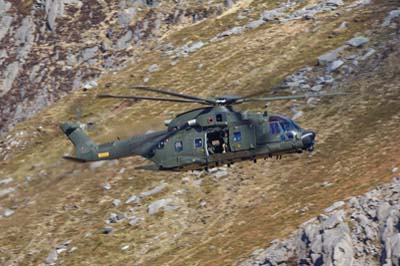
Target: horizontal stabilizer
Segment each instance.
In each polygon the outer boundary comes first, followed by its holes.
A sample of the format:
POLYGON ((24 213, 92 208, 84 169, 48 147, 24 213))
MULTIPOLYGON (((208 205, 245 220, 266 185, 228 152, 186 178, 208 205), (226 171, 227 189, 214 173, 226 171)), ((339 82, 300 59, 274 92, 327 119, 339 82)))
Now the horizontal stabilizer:
POLYGON ((70 156, 63 156, 63 159, 69 160, 75 162, 82 163, 86 162, 86 160, 70 156))

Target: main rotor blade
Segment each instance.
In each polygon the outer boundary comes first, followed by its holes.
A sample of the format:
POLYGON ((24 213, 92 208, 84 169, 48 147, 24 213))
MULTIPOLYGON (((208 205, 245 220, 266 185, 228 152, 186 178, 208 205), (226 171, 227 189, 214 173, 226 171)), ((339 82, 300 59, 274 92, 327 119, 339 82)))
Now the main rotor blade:
POLYGON ((310 94, 299 95, 287 96, 277 96, 273 97, 255 98, 245 98, 239 99, 236 103, 248 102, 267 101, 275 101, 286 100, 297 99, 315 97, 323 97, 327 96, 344 95, 351 94, 351 92, 336 92, 332 93, 328 93, 310 94))
POLYGON ((179 97, 181 98, 193 100, 204 103, 214 105, 216 104, 216 101, 211 99, 207 99, 189 95, 184 94, 180 93, 173 92, 166 90, 158 88, 154 88, 146 86, 132 86, 134 87, 130 87, 130 89, 136 89, 141 90, 154 92, 169 95, 179 97))
POLYGON ((188 103, 194 103, 207 104, 198 101, 192 100, 183 99, 171 98, 156 97, 142 96, 125 96, 106 94, 101 94, 96 97, 101 98, 113 98, 124 99, 143 100, 163 101, 175 102, 188 103))

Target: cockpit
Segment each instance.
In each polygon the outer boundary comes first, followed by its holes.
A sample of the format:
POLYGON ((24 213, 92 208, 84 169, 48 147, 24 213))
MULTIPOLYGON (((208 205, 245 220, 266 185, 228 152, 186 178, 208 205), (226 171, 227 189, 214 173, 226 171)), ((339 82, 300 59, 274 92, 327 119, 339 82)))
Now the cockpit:
POLYGON ((274 115, 269 117, 269 123, 272 135, 273 134, 279 134, 281 130, 286 133, 294 131, 297 132, 301 132, 302 130, 294 121, 285 117, 276 115, 274 115))
POLYGON ((269 117, 269 121, 270 133, 278 138, 279 137, 281 141, 288 140, 301 140, 303 145, 302 149, 312 151, 314 148, 315 132, 311 131, 306 131, 301 128, 292 120, 282 116, 277 115, 273 115, 269 117))

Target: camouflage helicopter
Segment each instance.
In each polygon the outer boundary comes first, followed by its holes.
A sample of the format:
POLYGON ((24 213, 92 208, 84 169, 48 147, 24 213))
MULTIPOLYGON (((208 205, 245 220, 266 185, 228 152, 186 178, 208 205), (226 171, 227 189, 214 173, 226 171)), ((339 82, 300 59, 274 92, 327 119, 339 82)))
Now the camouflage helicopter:
POLYGON ((137 86, 132 88, 166 95, 174 97, 124 96, 105 94, 97 95, 101 98, 109 98, 176 102, 181 103, 197 103, 205 106, 182 113, 166 124, 167 129, 165 130, 98 145, 85 134, 79 123, 64 123, 59 126, 75 146, 76 157, 64 156, 63 158, 77 162, 84 162, 115 159, 128 156, 138 155, 155 162, 154 169, 165 170, 196 169, 207 169, 211 167, 223 165, 230 165, 237 161, 252 160, 256 162, 257 158, 266 158, 274 156, 280 158, 283 154, 298 153, 305 151, 313 151, 316 135, 314 131, 303 129, 292 120, 277 114, 242 112, 235 111, 232 106, 247 102, 264 102, 349 94, 345 92, 336 92, 332 93, 256 98, 233 96, 221 96, 209 99, 192 96, 163 89, 144 86, 137 86))

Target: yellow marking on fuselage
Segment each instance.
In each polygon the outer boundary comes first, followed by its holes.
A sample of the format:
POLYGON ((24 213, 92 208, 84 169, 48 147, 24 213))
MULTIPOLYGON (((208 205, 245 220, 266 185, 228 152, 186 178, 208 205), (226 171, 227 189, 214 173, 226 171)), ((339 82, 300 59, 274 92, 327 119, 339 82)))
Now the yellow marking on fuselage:
POLYGON ((98 158, 104 158, 109 157, 109 152, 101 152, 103 153, 98 153, 98 158))

